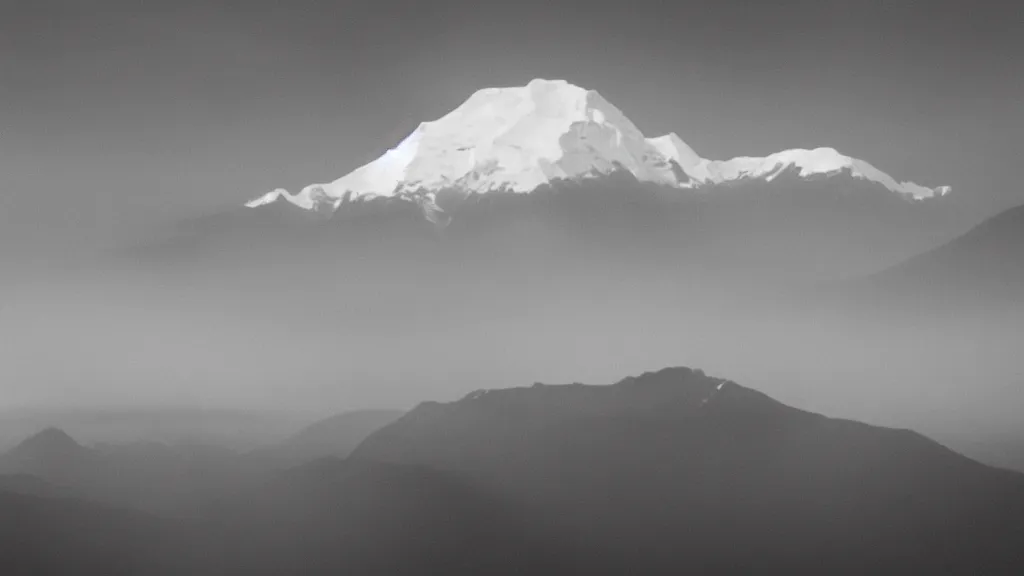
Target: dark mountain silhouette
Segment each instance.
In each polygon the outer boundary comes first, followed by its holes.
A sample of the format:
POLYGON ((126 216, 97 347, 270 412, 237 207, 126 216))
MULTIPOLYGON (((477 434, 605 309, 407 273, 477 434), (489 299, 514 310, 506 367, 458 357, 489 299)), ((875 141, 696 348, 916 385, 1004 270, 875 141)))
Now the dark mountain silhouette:
POLYGON ((370 434, 398 419, 405 412, 397 410, 359 410, 339 414, 314 423, 294 434, 278 445, 258 450, 254 454, 259 457, 273 459, 284 465, 298 465, 322 458, 333 457, 345 458, 370 434))
POLYGON ((740 574, 753 572, 854 574, 877 573, 1010 574, 1024 566, 1024 477, 976 463, 914 433, 828 418, 788 407, 756 391, 688 369, 669 369, 605 386, 546 386, 476 393, 451 404, 426 403, 370 437, 352 454, 355 459, 422 465, 453 473, 505 496, 597 546, 631 559, 638 571, 669 573, 684 568, 706 574, 740 574))

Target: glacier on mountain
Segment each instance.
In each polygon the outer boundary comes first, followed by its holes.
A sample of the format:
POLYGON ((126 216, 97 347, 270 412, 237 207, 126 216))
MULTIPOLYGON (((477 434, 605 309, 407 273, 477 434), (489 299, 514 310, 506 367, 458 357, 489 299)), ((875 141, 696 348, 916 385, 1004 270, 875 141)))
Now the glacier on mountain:
POLYGON ((802 178, 845 173, 854 178, 870 181, 913 200, 949 193, 948 187, 929 188, 909 182, 900 182, 865 161, 846 156, 831 148, 785 150, 765 157, 739 157, 723 161, 702 158, 675 133, 649 139, 616 107, 597 93, 561 80, 537 79, 522 87, 488 88, 475 92, 459 107, 437 120, 421 123, 409 136, 377 159, 332 182, 309 185, 293 196, 281 188, 245 204, 253 209, 283 200, 307 210, 334 211, 346 202, 383 197, 426 196, 433 200, 432 193, 452 189, 467 194, 502 191, 524 194, 558 181, 586 179, 626 171, 639 181, 672 188, 689 189, 754 180, 771 181, 785 171, 794 171, 802 178))

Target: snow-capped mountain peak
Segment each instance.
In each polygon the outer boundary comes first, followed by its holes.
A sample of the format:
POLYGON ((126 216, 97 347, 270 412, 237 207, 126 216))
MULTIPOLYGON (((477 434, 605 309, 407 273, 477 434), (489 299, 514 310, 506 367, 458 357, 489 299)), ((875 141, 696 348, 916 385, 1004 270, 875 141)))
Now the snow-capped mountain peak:
POLYGON ((699 168, 699 182, 717 184, 752 179, 771 181, 788 169, 794 169, 800 177, 826 176, 844 172, 855 178, 870 181, 880 185, 891 191, 919 199, 949 193, 949 187, 929 188, 909 182, 900 182, 865 161, 847 156, 830 147, 821 147, 813 149, 792 149, 779 152, 763 157, 739 157, 724 161, 703 161, 699 168))
POLYGON ((278 188, 262 196, 256 198, 246 203, 245 206, 251 208, 256 208, 273 204, 277 202, 283 198, 290 201, 293 198, 286 190, 278 188))
POLYGON ((445 190, 456 190, 467 194, 496 192, 526 193, 559 181, 588 179, 626 171, 638 180, 671 188, 696 188, 753 180, 770 181, 783 172, 792 169, 801 177, 843 174, 870 181, 906 197, 918 199, 948 193, 948 188, 933 189, 898 181, 864 161, 846 156, 831 148, 785 150, 765 157, 739 157, 724 161, 704 159, 673 132, 650 140, 618 109, 598 93, 561 80, 535 79, 525 86, 480 89, 451 112, 438 119, 420 124, 412 133, 379 158, 330 183, 309 185, 294 196, 280 189, 248 202, 247 206, 255 208, 284 200, 307 210, 334 211, 347 202, 383 197, 424 196, 445 190))
POLYGON ((274 204, 283 201, 310 211, 327 210, 331 211, 337 209, 344 199, 339 197, 331 197, 322 185, 309 185, 297 194, 293 195, 280 188, 247 202, 245 206, 251 208, 257 208, 274 204))
POLYGON ((651 147, 640 131, 625 115, 596 92, 584 89, 563 80, 538 80, 523 87, 489 88, 477 91, 459 107, 437 120, 423 123, 397 146, 376 160, 325 186, 332 196, 394 195, 398 193, 454 187, 477 193, 497 190, 528 192, 553 180, 585 177, 624 169, 641 180, 665 180, 648 162, 651 147))
POLYGON ((648 139, 648 143, 652 146, 667 159, 672 160, 679 164, 682 169, 686 171, 691 171, 705 160, 700 156, 674 132, 662 136, 648 139))

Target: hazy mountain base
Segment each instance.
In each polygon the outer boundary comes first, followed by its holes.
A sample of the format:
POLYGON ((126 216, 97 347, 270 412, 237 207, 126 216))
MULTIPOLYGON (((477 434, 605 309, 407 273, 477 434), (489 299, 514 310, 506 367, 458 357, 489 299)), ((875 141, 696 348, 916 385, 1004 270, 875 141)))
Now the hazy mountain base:
POLYGON ((186 450, 212 447, 232 451, 246 451, 279 442, 321 416, 323 410, 313 411, 281 409, 204 408, 200 406, 161 406, 153 405, 133 406, 123 400, 117 404, 96 406, 87 404, 80 406, 11 407, 0 411, 0 451, 9 450, 26 438, 48 427, 58 428, 86 445, 103 444, 115 445, 157 443, 186 450))
POLYGON ((241 209, 183 223, 181 228, 163 240, 146 242, 130 253, 139 264, 197 264, 205 261, 236 266, 254 260, 300 259, 303 254, 329 264, 357 257, 387 260, 416 258, 478 264, 466 258, 521 257, 536 263, 591 253, 592 258, 639 257, 641 263, 700 264, 712 271, 758 276, 767 283, 825 279, 877 271, 935 246, 969 228, 950 197, 913 201, 867 182, 842 175, 808 180, 789 170, 770 182, 746 181, 695 190, 682 190, 641 183, 626 172, 580 182, 562 182, 527 193, 466 194, 456 190, 436 192, 432 197, 380 198, 346 204, 334 214, 310 213, 282 201, 255 209, 241 209))
POLYGON ((169 517, 193 518, 202 516, 209 504, 226 494, 260 482, 272 468, 270 462, 213 447, 185 449, 157 443, 146 443, 90 448, 80 445, 61 431, 50 429, 34 436, 0 457, 0 472, 7 481, 3 483, 7 490, 18 493, 51 497, 77 498, 122 508, 129 508, 169 517))
POLYGON ((538 380, 611 380, 652 365, 695 364, 751 382, 783 400, 825 412, 883 424, 912 426, 947 439, 958 432, 1012 427, 1022 398, 1009 384, 1019 381, 1014 316, 1001 310, 922 321, 875 313, 877 301, 853 309, 821 310, 807 281, 855 271, 867 258, 880 266, 898 257, 896 246, 931 245, 932 218, 949 198, 923 204, 909 203, 884 190, 862 189, 841 178, 789 189, 783 177, 771 189, 716 189, 717 197, 619 184, 530 195, 494 195, 461 203, 458 216, 442 231, 424 219, 419 206, 403 202, 386 211, 374 206, 321 221, 286 205, 238 212, 199 222, 183 243, 163 244, 162 255, 138 255, 95 276, 72 276, 13 295, 4 311, 2 362, 11 401, 45 404, 33 382, 47 381, 46 389, 66 402, 100 404, 131 397, 140 403, 290 408, 404 406, 423 397, 455 398, 484 383, 497 387, 538 380), (45 361, 53 348, 62 349, 61 366, 45 361), (844 180, 850 189, 829 189, 844 180), (91 326, 108 326, 100 335, 91 326))
MULTIPOLYGON (((125 441, 84 446, 60 429, 48 428, 31 436, 0 457, 0 489, 23 494, 43 496, 75 497, 167 516, 191 518, 204 516, 210 505, 228 494, 255 489, 280 470, 309 463, 322 458, 346 456, 371 433, 397 419, 402 411, 368 410, 345 413, 313 423, 285 439, 252 451, 240 451, 216 444, 174 445, 151 441, 125 441)), ((128 433, 122 424, 120 434, 128 433)))
MULTIPOLYGON (((1019 326, 1024 325, 1024 207, 1014 208, 985 221, 960 237, 876 274, 809 293, 802 312, 815 311, 823 325, 876 327, 891 330, 881 338, 903 337, 903 349, 930 352, 931 357, 921 357, 922 373, 934 366, 950 366, 944 379, 958 382, 957 388, 928 387, 928 395, 941 394, 958 397, 959 410, 950 411, 944 422, 920 423, 939 438, 975 457, 993 464, 1024 470, 1024 425, 1011 413, 1024 405, 1024 373, 1013 349, 1020 346, 1019 326), (990 405, 996 418, 987 425, 980 425, 964 414, 990 405)), ((928 382, 942 381, 941 376, 928 382)))

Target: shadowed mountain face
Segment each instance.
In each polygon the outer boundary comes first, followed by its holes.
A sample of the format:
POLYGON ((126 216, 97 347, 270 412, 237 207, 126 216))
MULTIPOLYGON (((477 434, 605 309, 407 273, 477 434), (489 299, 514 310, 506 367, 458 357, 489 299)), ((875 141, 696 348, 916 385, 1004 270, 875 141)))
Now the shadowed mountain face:
POLYGON ((866 570, 969 573, 983 566, 999 574, 1024 565, 1024 478, 975 463, 917 434, 827 418, 785 406, 755 391, 687 369, 670 369, 625 380, 612 386, 547 386, 476 393, 452 404, 425 404, 368 438, 352 457, 359 459, 423 465, 456 473, 517 501, 575 534, 583 534, 602 547, 630 556, 652 571, 669 566, 685 566, 708 573, 749 573, 752 569, 855 574, 866 570))

